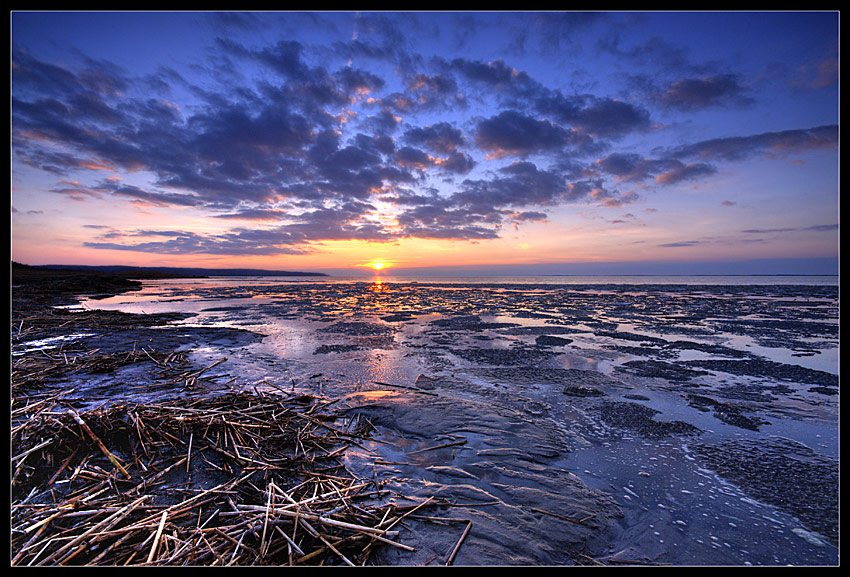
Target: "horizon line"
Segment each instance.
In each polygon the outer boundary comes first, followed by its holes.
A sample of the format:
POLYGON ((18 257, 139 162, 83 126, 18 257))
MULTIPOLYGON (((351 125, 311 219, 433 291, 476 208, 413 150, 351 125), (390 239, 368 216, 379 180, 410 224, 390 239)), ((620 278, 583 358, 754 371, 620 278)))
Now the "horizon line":
MULTIPOLYGON (((804 258, 772 258, 714 261, 621 261, 599 262, 503 264, 485 264, 442 266, 389 266, 381 270, 378 275, 480 276, 539 276, 543 277, 598 276, 840 276, 840 261, 838 256, 804 258)), ((305 268, 233 265, 224 267, 189 265, 62 264, 57 263, 33 265, 10 259, 10 264, 15 263, 36 267, 86 268, 193 269, 208 271, 243 270, 270 273, 321 274, 339 276, 375 276, 375 271, 366 271, 362 266, 305 268)))

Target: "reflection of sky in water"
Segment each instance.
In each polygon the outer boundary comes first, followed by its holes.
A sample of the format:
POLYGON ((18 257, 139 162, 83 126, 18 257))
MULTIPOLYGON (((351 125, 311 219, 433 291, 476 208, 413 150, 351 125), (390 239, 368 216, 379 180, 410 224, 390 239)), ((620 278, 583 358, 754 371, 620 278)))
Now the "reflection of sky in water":
MULTIPOLYGON (((609 286, 597 291, 589 287, 481 286, 456 284, 395 284, 379 278, 370 283, 284 282, 274 279, 177 279, 145 283, 144 289, 104 299, 84 301, 83 307, 142 313, 178 312, 195 314, 181 323, 196 326, 239 328, 265 335, 256 352, 270 359, 286 360, 308 371, 336 365, 355 381, 415 380, 423 345, 434 345, 433 338, 448 337, 457 346, 506 350, 516 346, 534 346, 534 335, 509 334, 496 328, 465 333, 432 326, 430 322, 451 316, 478 316, 483 323, 509 323, 519 328, 542 327, 569 327, 572 347, 556 349, 561 355, 555 366, 568 367, 585 364, 608 372, 618 364, 635 358, 639 343, 605 337, 606 330, 634 334, 671 342, 679 340, 726 346, 779 362, 838 374, 838 339, 804 339, 795 333, 793 346, 810 345, 810 351, 778 346, 766 346, 755 337, 718 331, 724 324, 770 320, 772 314, 788 314, 788 320, 799 320, 798 306, 835 323, 829 316, 837 304, 798 294, 772 294, 770 287, 760 287, 754 295, 732 290, 679 287, 669 292, 655 290, 650 285, 619 291, 609 286), (382 348, 356 336, 321 331, 335 321, 368 322, 391 328, 395 347, 382 348), (361 349, 315 354, 321 345, 361 345, 361 349), (630 346, 630 353, 615 355, 612 346, 630 346)), ((712 353, 685 349, 677 351, 675 359, 683 361, 723 358, 712 353)), ((444 347, 450 356, 452 347, 444 347)))
MULTIPOLYGON (((708 307, 723 306, 722 299, 761 306, 777 305, 766 312, 794 313, 784 308, 799 303, 812 312, 828 314, 835 304, 799 295, 772 295, 766 287, 756 295, 736 294, 732 297, 699 288, 680 288, 668 294, 651 292, 652 286, 618 292, 610 287, 595 291, 586 287, 538 287, 517 285, 485 288, 448 283, 437 287, 421 284, 394 284, 377 277, 372 283, 302 282, 282 282, 277 279, 216 278, 210 279, 171 279, 145 283, 143 289, 104 299, 84 301, 83 307, 139 313, 179 312, 198 315, 184 322, 194 325, 236 327, 262 333, 269 348, 277 350, 280 357, 306 359, 333 335, 315 335, 315 330, 337 318, 357 318, 382 323, 382 316, 411 313, 410 317, 387 323, 398 331, 399 340, 419 339, 428 323, 443 315, 479 315, 484 322, 509 323, 525 327, 567 324, 576 332, 569 335, 578 345, 597 346, 610 342, 593 334, 599 321, 612 323, 618 330, 671 341, 683 340, 724 345, 777 361, 838 374, 838 340, 810 339, 812 353, 780 347, 763 346, 754 337, 701 330, 709 334, 678 333, 675 327, 690 329, 701 322, 687 318, 694 313, 704 323, 770 319, 765 313, 756 312, 725 319, 698 316, 708 307), (662 319, 666 331, 656 331, 654 323, 662 319), (564 297, 560 290, 574 291, 572 297, 564 297), (579 305, 571 309, 572 299, 579 305)), ((500 348, 523 338, 501 336, 486 343, 490 348, 500 348)), ((684 350, 679 352, 679 360, 706 359, 706 353, 684 350)))
POLYGON ((837 346, 829 348, 820 348, 821 341, 811 340, 810 343, 814 352, 810 355, 786 348, 761 346, 753 337, 733 335, 728 337, 728 345, 734 348, 747 351, 780 363, 799 365, 806 368, 839 374, 839 350, 837 346))
POLYGON ((12 356, 20 356, 33 351, 54 349, 66 343, 74 341, 88 336, 92 336, 95 333, 76 333, 74 334, 51 337, 26 342, 22 347, 13 347, 12 356))

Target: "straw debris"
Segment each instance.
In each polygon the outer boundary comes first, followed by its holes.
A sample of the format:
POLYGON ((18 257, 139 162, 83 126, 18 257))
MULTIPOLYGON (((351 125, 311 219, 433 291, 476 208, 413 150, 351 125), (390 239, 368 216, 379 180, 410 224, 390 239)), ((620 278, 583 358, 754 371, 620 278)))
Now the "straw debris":
POLYGON ((368 426, 346 431, 346 422, 330 411, 331 403, 312 397, 243 392, 192 400, 183 399, 153 404, 118 404, 78 414, 61 393, 13 409, 12 435, 11 532, 12 565, 40 566, 47 565, 364 565, 377 545, 414 550, 400 541, 399 522, 412 507, 396 503, 378 481, 359 479, 347 470, 341 458, 345 449, 368 434, 368 426))

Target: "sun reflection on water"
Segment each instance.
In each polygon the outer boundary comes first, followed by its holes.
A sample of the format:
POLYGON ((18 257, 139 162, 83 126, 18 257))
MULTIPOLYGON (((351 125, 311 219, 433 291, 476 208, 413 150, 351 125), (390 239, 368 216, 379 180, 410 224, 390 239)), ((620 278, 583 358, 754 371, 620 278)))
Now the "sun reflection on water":
POLYGON ((369 290, 373 292, 390 292, 390 287, 383 282, 381 278, 376 278, 369 286, 369 290))

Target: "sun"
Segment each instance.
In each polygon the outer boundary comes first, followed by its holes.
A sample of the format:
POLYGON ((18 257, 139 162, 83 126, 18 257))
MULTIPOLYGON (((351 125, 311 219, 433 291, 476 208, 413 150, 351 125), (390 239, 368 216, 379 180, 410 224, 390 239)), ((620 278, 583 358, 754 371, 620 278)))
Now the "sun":
POLYGON ((374 270, 379 271, 383 269, 387 266, 385 262, 381 260, 375 260, 370 263, 369 266, 374 269, 374 270))

